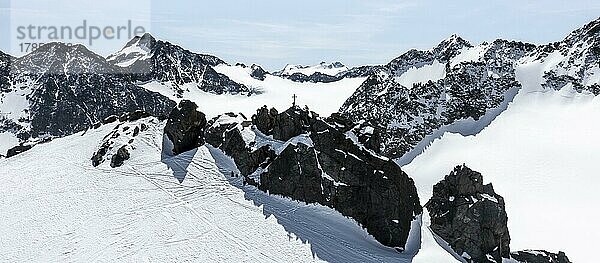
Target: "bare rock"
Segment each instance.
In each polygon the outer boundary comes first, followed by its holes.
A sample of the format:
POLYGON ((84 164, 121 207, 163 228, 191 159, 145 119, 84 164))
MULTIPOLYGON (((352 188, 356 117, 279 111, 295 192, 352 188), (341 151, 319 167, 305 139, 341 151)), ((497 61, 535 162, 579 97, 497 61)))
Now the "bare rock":
POLYGON ((188 100, 182 100, 177 107, 174 108, 169 115, 164 131, 173 144, 172 152, 176 155, 196 148, 204 144, 204 129, 207 123, 205 116, 205 114, 197 110, 197 106, 195 103, 188 100))
POLYGON ((507 217, 504 200, 501 196, 495 193, 491 184, 483 185, 483 179, 481 174, 463 165, 457 167, 440 182, 433 187, 433 197, 427 202, 426 206, 430 213, 431 219, 431 229, 451 246, 455 252, 469 262, 502 262, 501 258, 509 258, 510 248, 510 237, 507 225, 507 217))

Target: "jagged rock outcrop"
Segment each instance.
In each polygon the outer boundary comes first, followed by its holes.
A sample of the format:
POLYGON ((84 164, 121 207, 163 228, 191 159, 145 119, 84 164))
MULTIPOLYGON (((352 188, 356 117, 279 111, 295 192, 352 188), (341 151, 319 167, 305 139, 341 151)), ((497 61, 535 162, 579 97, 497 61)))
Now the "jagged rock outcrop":
POLYGON ((287 65, 283 70, 273 73, 273 75, 289 79, 295 82, 327 83, 338 81, 347 78, 358 78, 367 77, 385 68, 381 65, 368 65, 349 68, 339 62, 335 62, 330 64, 323 62, 318 65, 313 66, 287 65))
POLYGON ((538 47, 532 57, 543 60, 552 55, 564 57, 560 62, 547 69, 544 76, 545 82, 542 84, 545 88, 557 90, 561 89, 570 84, 573 90, 580 93, 583 92, 590 93, 594 95, 600 95, 600 85, 597 81, 597 77, 600 58, 600 17, 571 33, 562 41, 538 47))
POLYGON ((351 78, 366 77, 373 73, 383 66, 361 66, 353 68, 349 68, 339 62, 329 63, 321 62, 320 64, 313 66, 292 65, 288 65, 280 71, 274 72, 273 75, 289 79, 295 82, 327 83, 341 80, 345 78, 351 78))
POLYGON ((266 79, 266 75, 268 74, 261 66, 254 64, 251 67, 251 71, 250 76, 255 79, 263 81, 266 79))
POLYGON ((238 168, 243 175, 248 175, 260 168, 265 168, 269 161, 273 159, 276 155, 274 150, 268 145, 264 145, 260 147, 256 147, 256 142, 252 141, 245 141, 243 133, 245 133, 247 137, 256 135, 250 129, 252 122, 247 121, 245 116, 241 114, 227 113, 209 121, 205 133, 206 143, 222 150, 224 153, 233 158, 238 168))
POLYGON ((114 154, 111 158, 111 162, 110 164, 112 168, 123 166, 124 162, 130 158, 130 154, 126 146, 123 146, 117 150, 116 154, 114 154))
POLYGON ((49 142, 54 138, 50 136, 47 137, 37 138, 34 140, 30 140, 26 142, 23 142, 18 145, 11 148, 7 150, 6 154, 0 152, 0 156, 8 158, 15 156, 30 150, 31 149, 37 145, 49 142))
POLYGON ((204 129, 207 123, 205 114, 197 110, 197 106, 195 103, 188 100, 183 100, 170 112, 164 132, 173 145, 173 149, 163 149, 172 151, 173 154, 177 155, 198 147, 204 144, 204 129))
POLYGON ((339 112, 355 122, 363 120, 370 121, 381 136, 379 148, 381 153, 388 157, 399 158, 412 150, 428 136, 445 126, 464 120, 472 120, 473 125, 487 114, 489 110, 498 108, 507 100, 513 99, 507 95, 522 86, 515 78, 514 66, 517 60, 533 49, 534 45, 500 40, 482 44, 481 57, 471 60, 457 57, 460 53, 473 48, 468 42, 454 35, 431 50, 425 51, 411 50, 387 64, 383 69, 369 76, 366 80, 344 104, 339 112), (411 77, 403 78, 404 74, 419 70, 431 71, 422 79, 411 77))
POLYGON ((252 122, 257 128, 259 130, 266 134, 272 134, 275 126, 275 119, 280 113, 274 108, 268 109, 266 105, 256 110, 258 112, 252 116, 252 122))
POLYGON ((11 59, 5 77, 10 80, 2 89, 0 96, 0 104, 10 103, 9 114, 0 113, 0 132, 7 131, 13 133, 23 142, 35 141, 41 138, 67 136, 87 129, 96 125, 108 117, 114 115, 119 116, 124 113, 140 110, 154 116, 166 116, 175 105, 170 99, 157 93, 149 91, 137 85, 130 75, 125 74, 117 67, 109 63, 103 58, 80 45, 69 45, 61 43, 49 43, 22 57, 11 59), (20 102, 14 105, 14 101, 20 102))
POLYGON ((253 127, 242 119, 233 120, 229 118, 219 117, 209 123, 207 130, 207 142, 219 148, 232 157, 246 181, 264 191, 310 203, 317 203, 334 208, 341 213, 356 220, 372 235, 384 245, 401 248, 405 246, 411 223, 415 216, 422 213, 414 183, 393 161, 377 155, 363 147, 347 135, 348 131, 341 130, 321 119, 315 113, 295 107, 281 113, 262 107, 252 118, 253 127))
MULTIPOLYGON (((311 123, 317 117, 316 113, 303 110, 299 110, 296 108, 291 108, 275 116, 274 121, 272 132, 273 137, 275 140, 286 141, 305 132, 309 131, 311 123)), ((260 130, 267 135, 271 135, 268 131, 264 131, 260 130)))
POLYGON ((345 133, 347 136, 352 138, 356 143, 378 154, 380 154, 381 136, 380 130, 373 128, 377 125, 368 121, 361 121, 357 123, 352 122, 350 119, 343 115, 338 113, 333 113, 332 115, 326 118, 326 122, 335 127, 339 130, 345 133))
POLYGON ((561 251, 557 254, 549 252, 542 250, 525 250, 523 251, 511 252, 511 258, 519 262, 526 263, 572 263, 568 258, 565 253, 561 251))
POLYGON ((114 65, 121 67, 121 70, 132 75, 135 80, 145 82, 153 80, 165 83, 167 82, 172 83, 174 91, 180 95, 184 92, 182 85, 190 83, 196 83, 198 89, 208 92, 219 94, 229 93, 234 94, 249 94, 249 89, 245 86, 233 81, 228 77, 215 71, 212 67, 226 63, 215 56, 202 54, 197 54, 165 41, 157 40, 147 33, 142 36, 136 37, 126 44, 122 50, 108 57, 107 60, 114 65))
POLYGON ((440 182, 433 187, 433 196, 425 206, 431 215, 431 230, 449 244, 454 251, 468 262, 502 262, 502 258, 510 258, 510 237, 507 225, 508 218, 505 209, 504 199, 499 195, 495 193, 492 184, 483 185, 483 178, 481 174, 463 165, 457 167, 440 182))
POLYGON ((32 149, 33 145, 26 145, 22 144, 17 146, 16 146, 7 150, 6 157, 7 158, 9 158, 15 156, 31 149, 32 149))
POLYGON ((385 65, 365 65, 367 66, 362 66, 354 67, 342 72, 339 73, 335 76, 342 79, 345 78, 352 78, 367 77, 375 73, 385 69, 385 65))
POLYGON ((107 134, 99 144, 98 148, 91 157, 92 165, 96 167, 110 160, 110 167, 114 168, 122 166, 131 156, 135 151, 139 136, 147 132, 152 127, 158 126, 160 120, 155 117, 148 116, 145 112, 136 111, 131 113, 124 114, 119 117, 114 116, 106 119, 105 124, 118 122, 109 134, 107 134))

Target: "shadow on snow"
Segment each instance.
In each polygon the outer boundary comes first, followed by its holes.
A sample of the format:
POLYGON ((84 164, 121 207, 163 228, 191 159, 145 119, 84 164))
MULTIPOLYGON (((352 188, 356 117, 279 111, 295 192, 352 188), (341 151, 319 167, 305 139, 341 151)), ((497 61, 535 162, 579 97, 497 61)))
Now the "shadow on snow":
POLYGON ((232 172, 238 175, 239 171, 231 158, 227 156, 221 151, 210 146, 207 146, 220 171, 228 180, 230 184, 242 190, 246 200, 252 201, 255 206, 261 207, 266 219, 273 215, 288 233, 290 240, 299 239, 304 243, 310 244, 313 257, 330 262, 410 262, 420 247, 420 228, 416 228, 416 231, 411 231, 411 235, 405 252, 399 253, 394 249, 382 245, 360 227, 356 221, 345 217, 336 211, 324 206, 295 201, 288 198, 270 195, 252 186, 244 186, 242 177, 231 177, 232 172))
POLYGON ((161 155, 161 162, 167 165, 168 168, 173 172, 173 176, 181 183, 184 181, 188 173, 188 168, 192 161, 198 150, 199 149, 195 148, 187 152, 182 153, 178 155, 173 154, 170 149, 173 149, 173 146, 170 140, 164 134, 163 139, 163 145, 161 155))

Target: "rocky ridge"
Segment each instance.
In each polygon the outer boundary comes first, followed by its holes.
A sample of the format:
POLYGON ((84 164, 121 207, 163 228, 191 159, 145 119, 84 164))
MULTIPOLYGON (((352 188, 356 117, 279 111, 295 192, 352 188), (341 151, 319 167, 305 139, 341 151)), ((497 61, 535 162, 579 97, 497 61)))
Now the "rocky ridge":
POLYGON ((421 151, 430 141, 446 131, 458 132, 464 135, 475 134, 503 111, 521 88, 521 84, 516 78, 516 67, 528 63, 546 63, 542 86, 547 89, 559 90, 566 87, 580 93, 600 94, 599 84, 600 80, 600 19, 596 19, 567 36, 563 41, 540 46, 514 41, 500 40, 475 46, 455 35, 443 41, 437 46, 429 50, 411 50, 371 73, 367 79, 344 104, 339 112, 354 121, 366 120, 372 122, 382 137, 378 149, 383 155, 393 158, 409 158, 416 154, 411 151, 421 151))
POLYGON ((492 43, 483 44, 484 52, 480 60, 453 60, 463 50, 473 48, 469 43, 455 35, 433 49, 426 51, 412 50, 393 60, 381 71, 370 76, 341 107, 340 113, 354 121, 366 120, 375 124, 375 128, 382 134, 382 139, 378 148, 386 157, 399 158, 413 149, 429 135, 442 127, 464 120, 478 121, 490 110, 501 106, 508 98, 507 94, 522 87, 515 78, 514 65, 518 59, 535 47, 528 44, 498 40, 492 43), (401 76, 410 71, 417 71, 426 68, 440 75, 438 80, 427 77, 406 83, 401 76))
POLYGON ((135 80, 141 82, 156 81, 164 83, 166 82, 171 83, 177 94, 181 95, 184 91, 183 84, 195 84, 198 89, 208 92, 218 94, 248 94, 249 90, 246 86, 236 83, 224 75, 215 71, 213 67, 226 62, 212 55, 197 54, 165 41, 157 40, 147 33, 142 36, 136 37, 126 44, 124 48, 118 52, 108 57, 107 61, 122 68, 125 72, 132 74, 135 80))
POLYGON ((217 72, 211 67, 225 63, 217 57, 193 53, 170 43, 154 39, 151 35, 145 34, 132 40, 120 51, 106 59, 90 51, 82 45, 72 45, 60 43, 49 43, 22 57, 15 58, 0 52, 0 133, 7 132, 13 134, 22 143, 48 137, 61 137, 85 130, 108 117, 138 110, 146 112, 157 117, 164 118, 176 104, 163 95, 148 90, 140 85, 154 81, 167 84, 175 89, 178 95, 195 83, 198 89, 217 94, 229 93, 250 95, 248 89, 243 85, 234 82, 224 75, 217 72))
POLYGON ((210 121, 206 130, 207 143, 217 147, 233 158, 246 182, 268 193, 280 195, 309 203, 318 203, 335 209, 345 215, 354 219, 381 243, 387 246, 403 248, 407 240, 411 222, 421 211, 414 183, 393 161, 377 155, 365 148, 349 134, 338 129, 308 110, 294 107, 280 113, 275 110, 262 107, 252 118, 251 122, 244 117, 234 114, 218 117, 210 121))

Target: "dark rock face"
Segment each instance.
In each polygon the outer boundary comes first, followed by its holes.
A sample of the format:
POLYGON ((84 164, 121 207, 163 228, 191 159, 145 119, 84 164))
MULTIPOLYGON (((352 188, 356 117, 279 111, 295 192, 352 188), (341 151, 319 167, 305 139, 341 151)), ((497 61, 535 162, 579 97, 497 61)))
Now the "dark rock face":
MULTIPOLYGON (((335 82, 341 80, 345 78, 353 78, 366 77, 379 71, 384 69, 384 66, 380 65, 368 66, 360 66, 352 68, 347 69, 340 72, 335 75, 330 75, 323 73, 317 71, 309 75, 297 72, 295 73, 291 73, 287 72, 287 67, 281 71, 275 72, 274 71, 273 75, 288 79, 297 82, 326 83, 335 82)), ((339 62, 335 62, 328 65, 324 62, 319 65, 322 69, 337 69, 346 68, 343 64, 339 62)), ((308 66, 293 66, 302 69, 308 68, 308 66)))
POLYGON ((127 160, 130 158, 130 154, 126 147, 127 146, 122 146, 122 147, 118 149, 116 154, 111 157, 111 161, 110 166, 113 168, 122 166, 125 163, 123 162, 127 160))
POLYGON ((430 213, 431 219, 431 230, 451 245, 455 251, 469 262, 501 262, 501 258, 509 258, 510 248, 510 237, 507 225, 507 215, 505 209, 504 199, 499 195, 495 193, 491 184, 483 185, 482 175, 463 165, 457 167, 440 182, 433 187, 433 197, 427 202, 426 207, 430 213))
POLYGON ((10 90, 9 88, 10 84, 9 75, 12 59, 13 61, 15 59, 11 56, 0 51, 0 94, 1 94, 10 90))
POLYGON ((268 166, 269 171, 261 174, 259 189, 274 194, 286 196, 309 203, 324 203, 325 197, 321 188, 322 184, 321 169, 320 171, 315 149, 306 145, 301 143, 295 146, 291 144, 283 150, 268 166))
POLYGON ((305 132, 309 131, 311 119, 313 119, 318 116, 313 112, 298 110, 298 108, 291 108, 285 111, 280 114, 273 108, 267 111, 266 105, 257 111, 257 114, 252 117, 253 121, 257 127, 257 129, 266 135, 273 135, 274 140, 286 141, 305 132))
POLYGON ((207 123, 204 113, 198 111, 196 103, 186 100, 182 100, 177 107, 173 109, 169 115, 164 131, 173 144, 172 152, 176 155, 196 148, 204 144, 204 129, 207 123))
MULTIPOLYGON (((218 125, 216 120, 210 121, 207 130, 207 142, 220 149, 233 158, 246 182, 266 192, 284 196, 309 203, 318 203, 335 209, 341 213, 356 220, 382 244, 394 247, 404 247, 409 233, 411 221, 422 212, 414 183, 393 161, 376 155, 367 149, 358 145, 341 130, 321 119, 312 112, 298 108, 291 108, 281 113, 262 107, 252 118, 254 127, 263 134, 272 135, 275 140, 271 142, 245 142, 241 133, 253 132, 240 125, 243 121, 218 125), (282 141, 292 141, 296 142, 282 146, 282 141)), ((350 128, 356 125, 348 124, 350 128)))
MULTIPOLYGON (((287 110, 276 116, 272 133, 274 140, 286 141, 305 132, 309 130, 310 126, 310 122, 312 122, 317 115, 313 112, 306 111, 295 108, 291 108, 287 110)), ((268 132, 264 134, 270 135, 268 132)))
POLYGON ((376 124, 369 121, 361 121, 357 124, 351 121, 350 119, 343 115, 338 113, 333 113, 330 117, 326 118, 326 122, 335 127, 342 132, 346 133, 350 136, 356 137, 356 141, 367 149, 371 150, 375 153, 380 154, 380 148, 382 137, 381 131, 379 129, 375 129, 376 124))
POLYGON ((7 158, 9 158, 17 155, 29 150, 34 146, 31 145, 19 145, 7 150, 6 157, 7 158))
MULTIPOLYGON (((229 117, 237 118, 234 122, 218 123, 221 116, 215 118, 209 121, 205 133, 206 142, 214 147, 218 148, 233 158, 242 175, 248 175, 260 168, 265 168, 269 161, 273 159, 276 155, 274 150, 267 145, 261 147, 257 149, 252 149, 252 145, 247 145, 243 138, 240 129, 240 125, 242 129, 246 119, 243 115, 231 114, 229 117)), ((260 112, 264 108, 266 111, 267 107, 263 107, 256 112, 260 112)), ((250 128, 248 126, 244 128, 250 128)))
MULTIPOLYGON (((298 144, 299 150, 292 152, 315 161, 307 162, 298 162, 301 168, 297 176, 305 176, 313 179, 306 182, 319 183, 311 187, 300 187, 291 193, 300 191, 304 196, 286 194, 282 190, 282 195, 290 196, 295 199, 310 202, 317 202, 331 207, 356 220, 366 228, 368 232, 384 245, 394 247, 404 247, 410 228, 410 223, 414 216, 422 213, 414 183, 393 161, 374 155, 370 152, 359 147, 343 133, 325 122, 320 120, 314 120, 311 126, 310 138, 315 146, 302 150, 302 144, 298 144), (314 165, 316 161, 316 169, 304 166, 314 165)), ((279 169, 269 166, 268 171, 261 176, 261 184, 268 184, 272 182, 294 180, 296 175, 283 169, 279 169)), ((268 187, 268 191, 276 191, 277 187, 268 187)), ((285 151, 279 156, 285 160, 285 151)), ((273 163, 277 163, 277 158, 273 163)))
POLYGON ((307 75, 300 73, 295 73, 285 77, 295 82, 303 82, 322 83, 328 83, 338 81, 342 79, 342 77, 328 75, 323 73, 317 72, 316 72, 307 77, 307 75))
POLYGON ((39 134, 48 134, 56 136, 66 136, 86 129, 96 123, 101 121, 110 116, 140 110, 154 116, 166 116, 175 105, 171 100, 157 93, 150 92, 142 88, 123 81, 120 77, 108 75, 92 74, 88 75, 47 75, 40 78, 40 87, 34 90, 30 97, 31 127, 31 133, 35 136, 39 134))
MULTIPOLYGON (((289 75, 284 75, 280 72, 273 73, 274 75, 286 78, 292 81, 297 82, 327 83, 338 81, 347 78, 362 78, 367 77, 380 71, 385 69, 385 67, 381 65, 377 65, 375 66, 361 66, 348 69, 339 73, 334 76, 328 75, 320 72, 316 72, 308 76, 304 74, 300 73, 296 73, 289 75)), ((344 65, 340 64, 336 67, 343 67, 344 65)))
POLYGON ((338 77, 342 79, 345 78, 352 78, 367 77, 377 72, 384 70, 386 68, 382 65, 378 65, 370 66, 372 65, 369 65, 365 66, 361 66, 352 68, 346 71, 340 73, 335 76, 338 77))
MULTIPOLYGON (((14 133, 22 142, 37 140, 46 136, 59 137, 73 134, 94 126, 111 116, 119 116, 125 113, 140 110, 154 116, 166 116, 175 105, 170 99, 157 93, 151 92, 135 84, 135 80, 116 66, 110 64, 102 57, 88 50, 83 45, 69 45, 61 43, 49 43, 27 55, 19 58, 11 58, 4 71, 2 79, 10 79, 1 88, 3 92, 24 97, 30 105, 19 113, 20 117, 7 118, 0 115, 0 131, 8 131, 14 133)), ((0 95, 0 102, 5 103, 0 95)))
POLYGON ((571 263, 567 256, 562 251, 557 254, 548 252, 543 250, 524 250, 526 251, 511 252, 511 258, 523 263, 571 263))
POLYGON ((109 149, 110 145, 110 142, 104 142, 100 147, 93 155, 91 159, 93 167, 94 166, 95 167, 99 166, 103 161, 104 163, 104 157, 107 153, 109 149))
POLYGON ((277 110, 273 108, 269 110, 265 105, 257 110, 256 114, 252 116, 252 124, 256 125, 257 129, 265 134, 272 134, 275 126, 275 119, 279 114, 277 110))
POLYGON ((267 72, 261 67, 259 65, 253 64, 251 67, 251 77, 258 80, 264 81, 268 72, 267 72))

